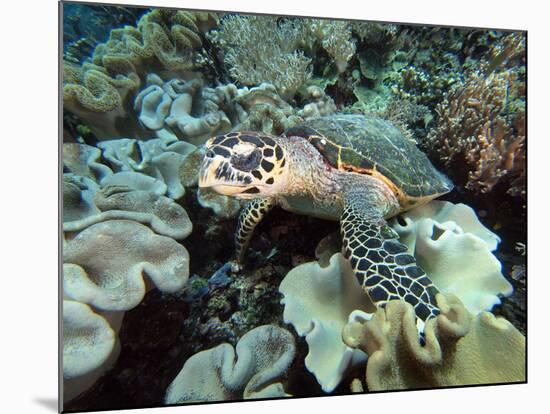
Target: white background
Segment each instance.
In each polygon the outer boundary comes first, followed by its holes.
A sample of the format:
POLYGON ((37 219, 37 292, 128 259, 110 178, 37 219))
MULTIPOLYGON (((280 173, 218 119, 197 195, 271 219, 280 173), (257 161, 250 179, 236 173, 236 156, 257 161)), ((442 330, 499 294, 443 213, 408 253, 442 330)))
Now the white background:
MULTIPOLYGON (((3 282, 0 303, 1 334, 0 339, 0 413, 56 412, 57 400, 57 334, 58 190, 57 166, 58 158, 58 6, 55 0, 10 0, 1 4, 0 123, 1 220, 0 225, 0 277, 3 282)), ((391 0, 378 2, 343 0, 321 2, 321 0, 234 1, 210 0, 151 1, 145 4, 182 7, 379 20, 520 29, 528 29, 529 138, 529 295, 528 342, 529 356, 528 385, 467 388, 450 390, 407 392, 357 396, 166 408, 157 413, 215 413, 222 410, 229 413, 278 413, 282 410, 301 412, 330 412, 357 411, 362 413, 415 412, 461 413, 496 412, 503 413, 540 412, 539 404, 548 408, 550 288, 548 229, 550 202, 548 169, 550 165, 549 60, 548 11, 536 1, 475 1, 465 0, 445 1, 391 0)), ((133 410, 126 413, 145 413, 153 410, 133 410)))

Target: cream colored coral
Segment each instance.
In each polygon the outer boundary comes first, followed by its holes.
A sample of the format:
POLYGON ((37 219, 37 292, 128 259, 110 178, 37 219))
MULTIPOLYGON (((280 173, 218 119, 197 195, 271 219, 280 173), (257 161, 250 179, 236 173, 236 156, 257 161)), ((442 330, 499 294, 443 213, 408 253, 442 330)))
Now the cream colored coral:
MULTIPOLYGON (((499 295, 511 294, 511 287, 501 274, 501 265, 490 251, 495 250, 500 239, 481 224, 472 209, 464 205, 435 201, 402 215, 401 219, 392 221, 391 225, 400 235, 400 240, 408 245, 410 253, 414 255, 440 290, 446 293, 455 293, 474 314, 491 308, 500 301, 499 295)), ((332 235, 319 242, 316 252, 319 262, 306 263, 291 270, 281 284, 279 289, 284 296, 284 321, 293 325, 299 335, 305 336, 309 347, 306 365, 326 392, 332 392, 355 361, 360 360, 362 354, 356 354, 341 341, 341 333, 349 314, 375 308, 358 284, 348 263, 338 251, 342 248, 336 237, 332 235)))
POLYGON ((202 207, 211 209, 215 214, 221 217, 227 218, 236 217, 243 205, 243 203, 236 198, 222 195, 208 188, 200 188, 197 193, 197 198, 199 203, 202 207))
POLYGON ((195 146, 183 141, 179 141, 177 137, 165 130, 161 130, 157 132, 158 138, 146 141, 140 141, 133 139, 122 139, 103 141, 97 145, 103 150, 103 157, 112 165, 114 170, 118 172, 131 171, 138 172, 163 181, 167 187, 166 192, 167 196, 176 200, 184 195, 185 190, 180 180, 178 171, 190 153, 195 150, 195 146))
POLYGON ((444 296, 440 294, 437 298, 441 312, 439 316, 427 322, 425 328, 425 346, 420 345, 412 305, 402 301, 390 301, 384 309, 378 309, 370 320, 352 317, 343 332, 343 338, 347 345, 361 349, 369 355, 366 370, 366 380, 369 391, 406 389, 525 381, 525 339, 518 330, 506 320, 498 318, 487 312, 476 315, 470 314, 455 296, 444 296))
POLYGON ((100 309, 118 311, 131 309, 141 302, 146 291, 145 275, 163 292, 175 292, 183 288, 189 276, 189 256, 187 250, 180 244, 170 238, 154 234, 150 229, 136 222, 123 220, 111 220, 90 226, 65 243, 63 251, 63 270, 64 292, 70 298, 77 301, 90 304, 100 309))
POLYGON ((186 238, 192 232, 192 224, 185 209, 171 199, 157 194, 151 191, 135 190, 123 185, 113 185, 102 188, 94 197, 95 207, 99 209, 95 214, 90 214, 80 219, 65 222, 63 226, 64 231, 71 232, 81 230, 93 224, 110 220, 133 220, 150 226, 156 233, 171 237, 177 240, 186 238))
POLYGON ((182 369, 167 389, 165 397, 165 404, 176 404, 188 402, 211 401, 217 401, 288 396, 279 380, 289 368, 294 358, 295 351, 294 340, 291 334, 286 330, 273 325, 264 325, 253 329, 245 334, 238 342, 235 350, 230 344, 224 343, 214 348, 197 353, 187 360, 182 369))
POLYGON ((64 378, 69 379, 81 376, 86 374, 101 366, 107 359, 113 350, 115 342, 115 334, 106 320, 92 311, 90 307, 84 304, 68 300, 63 300, 63 374, 64 378))
POLYGON ((402 215, 400 220, 393 220, 391 225, 399 233, 401 241, 409 247, 409 252, 414 255, 418 263, 422 267, 439 290, 443 293, 451 293, 457 295, 469 311, 475 313, 485 310, 490 310, 496 304, 500 303, 500 296, 507 296, 513 293, 512 285, 502 275, 502 265, 492 253, 500 242, 499 238, 480 223, 472 209, 464 204, 455 204, 436 200, 402 215))
POLYGON ((362 353, 355 351, 344 344, 341 338, 341 332, 347 322, 348 314, 357 309, 374 311, 374 306, 360 287, 348 261, 338 252, 331 257, 329 265, 323 268, 316 262, 306 263, 291 270, 284 279, 279 288, 284 297, 281 302, 285 305, 283 317, 285 322, 293 325, 298 335, 305 337, 309 347, 309 352, 305 360, 306 368, 313 373, 325 392, 331 392, 339 384, 345 371, 358 362, 364 362, 367 356, 362 353))

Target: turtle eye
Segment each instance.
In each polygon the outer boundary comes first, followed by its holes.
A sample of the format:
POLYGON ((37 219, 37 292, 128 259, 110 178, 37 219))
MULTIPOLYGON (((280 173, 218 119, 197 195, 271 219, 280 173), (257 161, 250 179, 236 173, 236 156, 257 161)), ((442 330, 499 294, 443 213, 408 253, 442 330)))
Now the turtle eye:
POLYGON ((234 154, 231 158, 231 163, 233 167, 241 171, 248 172, 252 170, 257 168, 261 162, 262 154, 260 150, 256 148, 251 152, 247 154, 234 154))

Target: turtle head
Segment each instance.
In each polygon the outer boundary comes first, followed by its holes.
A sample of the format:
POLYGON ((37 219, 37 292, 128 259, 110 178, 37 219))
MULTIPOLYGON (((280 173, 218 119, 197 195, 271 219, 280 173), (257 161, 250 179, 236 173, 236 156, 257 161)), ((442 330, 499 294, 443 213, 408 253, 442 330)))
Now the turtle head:
POLYGON ((279 194, 284 188, 288 170, 287 154, 285 150, 279 143, 279 138, 256 132, 234 132, 224 135, 217 136, 208 140, 205 145, 206 152, 199 174, 199 187, 209 187, 221 194, 246 199, 269 197, 279 194))

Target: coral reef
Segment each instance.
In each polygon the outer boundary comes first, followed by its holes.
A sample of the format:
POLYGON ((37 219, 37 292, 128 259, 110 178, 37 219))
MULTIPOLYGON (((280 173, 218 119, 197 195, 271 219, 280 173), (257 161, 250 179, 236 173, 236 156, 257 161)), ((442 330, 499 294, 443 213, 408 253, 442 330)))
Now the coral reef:
POLYGON ((343 72, 348 68, 348 63, 354 55, 356 51, 355 43, 351 36, 352 35, 350 23, 345 21, 338 21, 307 18, 295 23, 300 34, 300 45, 313 56, 320 45, 328 54, 332 59, 339 73, 343 72))
POLYGON ((292 324, 298 335, 306 338, 310 351, 305 360, 305 367, 313 373, 325 392, 332 392, 339 383, 346 371, 352 366, 366 361, 366 355, 348 347, 342 342, 341 333, 347 321, 348 315, 355 310, 374 311, 374 306, 362 290, 347 260, 340 254, 333 254, 327 267, 322 267, 316 262, 306 263, 296 267, 289 272, 279 286, 279 290, 284 297, 281 302, 285 307, 283 316, 285 323, 292 324))
POLYGON ((400 301, 391 301, 382 309, 378 309, 374 315, 356 314, 350 316, 350 321, 343 331, 343 339, 348 346, 361 349, 369 355, 366 367, 365 379, 369 391, 376 391, 511 382, 525 382, 525 338, 507 321, 486 312, 475 315, 470 314, 456 297, 438 295, 438 304, 442 313, 427 323, 425 329, 425 346, 421 345, 418 340, 418 332, 415 326, 413 309, 410 304, 400 301))
POLYGON ((305 56, 303 52, 298 50, 300 34, 292 21, 278 23, 277 19, 269 16, 254 16, 228 15, 223 18, 218 29, 211 32, 208 37, 219 49, 226 68, 231 78, 244 85, 255 86, 265 82, 271 83, 276 87, 279 94, 286 99, 291 99, 300 86, 312 75, 308 67, 312 59, 305 56))
POLYGON ((64 401, 66 410, 114 409, 194 402, 334 394, 352 392, 525 381, 525 339, 510 323, 487 312, 504 316, 525 332, 525 252, 513 249, 526 242, 523 217, 516 212, 517 196, 525 198, 526 151, 525 110, 525 34, 499 31, 426 27, 364 22, 159 9, 138 11, 108 6, 78 6, 96 13, 68 18, 63 69, 63 175, 64 401), (259 225, 243 265, 233 262, 236 217, 245 202, 198 187, 198 173, 208 138, 234 131, 257 131, 278 136, 304 120, 338 113, 377 115, 394 123, 409 140, 425 150, 439 169, 453 178, 457 189, 443 201, 434 201, 389 220, 391 227, 438 288, 441 314, 427 323, 420 342, 411 307, 403 302, 391 302, 377 309, 360 286, 342 251, 338 223, 274 210, 259 225), (106 25, 102 32, 84 22, 106 25), (358 378, 366 364, 366 378, 358 378), (280 327, 292 324, 291 332, 280 327))
POLYGON ((484 310, 491 310, 493 306, 501 302, 500 297, 512 295, 512 285, 502 276, 502 265, 492 252, 501 240, 481 224, 472 209, 462 204, 453 205, 452 203, 435 200, 426 205, 405 213, 397 220, 393 220, 392 227, 399 234, 401 242, 408 246, 409 252, 414 255, 419 265, 426 271, 430 278, 442 293, 451 293, 459 297, 469 311, 475 314, 484 310))
POLYGON ((147 9, 116 6, 112 6, 97 4, 95 8, 90 8, 85 5, 67 3, 63 5, 63 50, 65 59, 77 64, 80 63, 93 52, 93 48, 99 43, 106 41, 109 33, 112 28, 116 28, 135 23, 141 15, 148 11, 147 9))
POLYGON ((113 350, 115 342, 115 334, 106 320, 92 311, 89 306, 75 301, 63 300, 63 374, 64 378, 69 379, 82 376, 101 366, 107 359, 113 350))
POLYGON ((522 83, 517 83, 515 72, 508 71, 500 73, 492 73, 487 76, 474 74, 448 95, 437 108, 438 118, 437 125, 426 138, 426 145, 450 171, 456 171, 453 175, 457 176, 459 171, 466 173, 467 177, 455 177, 470 190, 483 193, 489 192, 499 181, 506 183, 508 194, 525 196, 525 171, 526 167, 525 154, 525 110, 522 104, 516 101, 524 94, 522 83))
POLYGON ((186 361, 181 371, 167 389, 164 403, 173 404, 189 402, 231 400, 290 396, 284 391, 283 384, 279 382, 292 363, 295 353, 294 339, 290 333, 283 329, 273 325, 264 325, 253 329, 245 334, 238 342, 235 350, 230 344, 224 343, 214 348, 197 353, 186 361))
POLYGON ((166 292, 176 292, 184 286, 188 278, 189 257, 185 248, 170 238, 154 234, 150 229, 136 222, 125 220, 111 220, 89 226, 65 243, 63 253, 64 292, 69 298, 83 303, 87 303, 104 310, 123 311, 133 308, 142 300, 147 288, 143 276, 148 276, 157 288, 166 292))
POLYGON ((200 80, 194 79, 188 82, 174 78, 167 82, 163 82, 161 78, 156 75, 148 75, 146 86, 136 97, 134 104, 134 109, 139 115, 140 122, 149 130, 160 130, 165 128, 180 138, 195 145, 199 145, 212 136, 229 131, 233 123, 238 123, 246 117, 241 108, 230 104, 237 92, 237 88, 231 84, 214 88, 205 88, 200 80), (221 109, 227 110, 228 115, 221 109))
POLYGON ((65 109, 75 114, 91 128, 97 137, 110 137, 121 136, 131 132, 149 136, 135 121, 129 114, 130 103, 139 86, 144 83, 148 73, 152 71, 165 78, 180 77, 187 79, 194 76, 192 72, 206 64, 207 59, 200 51, 202 44, 201 34, 217 24, 217 15, 209 13, 156 9, 142 16, 136 26, 130 26, 112 30, 107 42, 97 45, 89 62, 84 62, 81 66, 68 62, 63 63, 63 100, 65 109))
POLYGON ((114 171, 119 172, 133 171, 148 175, 163 182, 166 186, 167 195, 173 199, 178 199, 185 194, 185 189, 180 179, 180 169, 187 161, 187 157, 195 150, 195 146, 183 141, 179 141, 174 135, 164 132, 159 138, 146 141, 140 141, 129 138, 104 141, 98 144, 102 151, 103 158, 110 164, 114 171))
MULTIPOLYGON (((406 213, 390 223, 400 236, 400 241, 408 246, 409 250, 441 292, 455 295, 465 302, 468 311, 475 315, 482 311, 489 310, 500 301, 499 296, 512 294, 512 288, 501 273, 501 265, 491 252, 496 249, 499 239, 479 222, 472 209, 464 205, 454 205, 448 202, 433 201, 406 213)), ((339 252, 342 247, 330 236, 321 241, 315 250, 320 262, 311 262, 295 267, 286 275, 279 288, 284 297, 284 321, 293 325, 298 335, 305 337, 310 349, 305 361, 306 368, 313 373, 325 392, 332 392, 357 362, 363 362, 366 356, 358 353, 342 342, 341 334, 350 314, 356 311, 373 312, 374 306, 360 286, 349 264, 339 252)))

